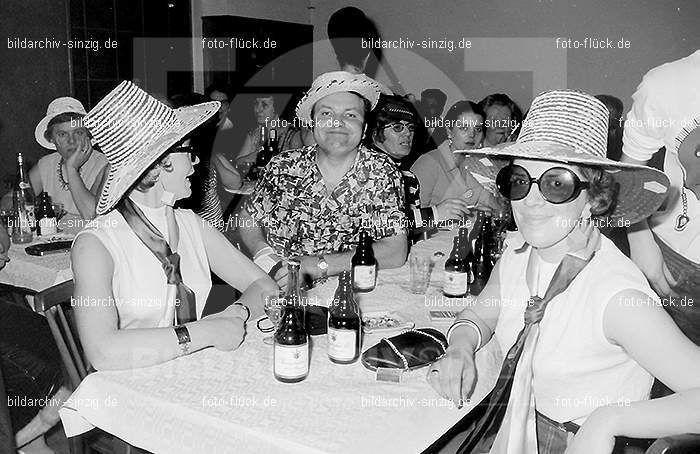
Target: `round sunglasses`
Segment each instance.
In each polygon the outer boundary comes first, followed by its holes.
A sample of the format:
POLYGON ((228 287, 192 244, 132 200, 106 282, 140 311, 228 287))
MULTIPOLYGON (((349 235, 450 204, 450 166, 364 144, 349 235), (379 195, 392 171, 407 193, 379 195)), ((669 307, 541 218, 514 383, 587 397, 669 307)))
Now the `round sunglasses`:
POLYGON ((583 189, 588 189, 590 183, 586 181, 581 181, 577 175, 569 169, 561 167, 553 167, 547 170, 538 178, 533 178, 526 169, 518 165, 512 164, 501 169, 498 174, 496 180, 497 187, 502 195, 512 201, 522 200, 528 195, 533 183, 537 184, 544 199, 553 204, 562 204, 576 199, 583 189))

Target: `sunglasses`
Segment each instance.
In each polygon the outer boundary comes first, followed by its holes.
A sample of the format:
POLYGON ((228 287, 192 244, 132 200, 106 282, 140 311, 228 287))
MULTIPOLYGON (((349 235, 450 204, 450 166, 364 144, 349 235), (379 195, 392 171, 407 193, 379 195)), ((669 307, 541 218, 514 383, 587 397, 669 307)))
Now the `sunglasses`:
POLYGON ((398 134, 402 133, 406 128, 410 132, 414 132, 416 128, 415 124, 409 123, 406 124, 402 123, 393 123, 384 127, 384 129, 386 129, 391 128, 394 132, 398 134))
POLYGON ((191 145, 180 145, 173 148, 171 153, 187 153, 189 158, 194 166, 200 162, 199 157, 195 153, 195 147, 191 145))
POLYGON ((532 184, 536 183, 544 199, 553 204, 562 204, 576 199, 583 189, 588 189, 590 182, 581 180, 573 171, 562 167, 553 167, 544 172, 539 178, 532 178, 526 169, 518 165, 511 164, 500 170, 496 179, 497 187, 502 195, 512 201, 522 200, 529 194, 532 184))

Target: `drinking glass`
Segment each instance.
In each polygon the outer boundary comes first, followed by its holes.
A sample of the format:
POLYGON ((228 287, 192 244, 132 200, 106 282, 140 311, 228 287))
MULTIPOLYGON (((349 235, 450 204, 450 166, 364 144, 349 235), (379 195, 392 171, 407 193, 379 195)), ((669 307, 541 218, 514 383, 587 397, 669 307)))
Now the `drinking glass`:
POLYGON ((409 258, 410 274, 410 292, 416 294, 425 294, 429 285, 433 262, 431 257, 422 255, 413 255, 409 258))
POLYGON ((283 308, 285 304, 285 292, 280 289, 278 296, 265 297, 264 307, 264 311, 268 319, 273 324, 272 334, 262 340, 267 345, 272 345, 274 342, 274 335, 278 328, 281 321, 283 308))

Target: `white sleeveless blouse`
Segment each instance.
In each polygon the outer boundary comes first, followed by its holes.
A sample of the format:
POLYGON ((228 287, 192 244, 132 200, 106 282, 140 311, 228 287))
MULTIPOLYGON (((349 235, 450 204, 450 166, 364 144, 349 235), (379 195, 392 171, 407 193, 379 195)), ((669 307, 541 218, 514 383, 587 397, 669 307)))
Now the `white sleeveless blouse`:
MULTIPOLYGON (((606 339, 603 329, 603 314, 610 299, 618 292, 627 289, 635 289, 651 296, 657 305, 659 300, 638 268, 614 246, 608 238, 602 236, 600 250, 565 291, 549 302, 540 325, 540 331, 533 362, 533 383, 536 409, 557 422, 573 421, 580 425, 596 407, 616 403, 626 403, 648 399, 653 377, 620 347, 612 344, 606 339)), ((494 335, 505 354, 515 341, 524 324, 523 316, 530 293, 525 278, 527 264, 531 248, 521 251, 514 250, 519 246, 516 239, 506 250, 501 259, 500 273, 501 291, 501 310, 494 335)), ((554 267, 543 266, 546 280, 540 284, 539 292, 543 295, 554 272, 554 267)))
MULTIPOLYGON (((120 213, 115 209, 106 214, 99 216, 77 235, 92 234, 100 240, 111 256, 114 263, 114 275, 112 281, 112 290, 119 317, 119 329, 165 327, 173 325, 174 307, 167 304, 167 282, 161 263, 133 232, 120 213)), ((200 318, 211 287, 210 269, 203 240, 203 220, 190 210, 175 209, 175 215, 179 228, 179 242, 177 251, 181 257, 181 273, 185 284, 192 289, 196 296, 196 318, 200 318)), ((138 204, 148 219, 168 238, 165 207, 154 209, 138 204)))

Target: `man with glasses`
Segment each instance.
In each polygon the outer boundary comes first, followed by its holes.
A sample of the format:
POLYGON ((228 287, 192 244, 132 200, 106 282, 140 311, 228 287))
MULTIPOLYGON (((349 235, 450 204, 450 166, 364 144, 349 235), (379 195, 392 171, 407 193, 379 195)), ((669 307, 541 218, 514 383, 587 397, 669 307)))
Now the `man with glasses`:
POLYGON ((382 96, 370 122, 369 144, 373 149, 390 157, 396 166, 401 169, 406 203, 405 210, 412 233, 417 233, 416 230, 433 226, 438 222, 459 219, 467 215, 470 209, 466 201, 459 198, 453 198, 447 199, 435 205, 421 207, 420 198, 420 186, 419 181, 415 174, 409 170, 416 128, 420 119, 411 104, 399 96, 382 96))

